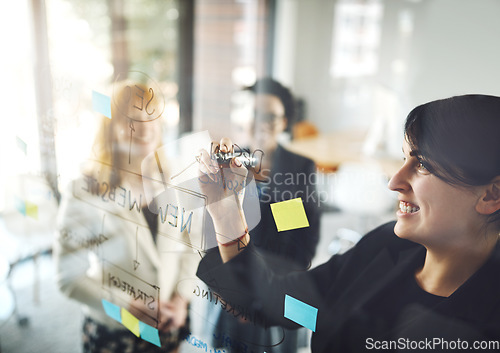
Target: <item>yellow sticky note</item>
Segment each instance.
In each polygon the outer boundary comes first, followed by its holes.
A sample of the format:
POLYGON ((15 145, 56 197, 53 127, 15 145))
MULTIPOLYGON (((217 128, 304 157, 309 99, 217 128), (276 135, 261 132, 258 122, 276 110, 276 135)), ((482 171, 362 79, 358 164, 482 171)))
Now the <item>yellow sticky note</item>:
POLYGON ((127 310, 125 308, 121 308, 121 314, 122 324, 128 329, 135 335, 138 337, 140 336, 140 329, 139 320, 134 316, 127 310))
POLYGON ((25 203, 26 207, 26 214, 31 217, 37 220, 38 220, 38 206, 35 204, 28 202, 25 203))
POLYGON ((306 215, 302 200, 301 198, 296 198, 290 200, 274 203, 270 205, 271 209, 278 231, 283 231, 295 229, 300 228, 309 227, 309 223, 306 215))

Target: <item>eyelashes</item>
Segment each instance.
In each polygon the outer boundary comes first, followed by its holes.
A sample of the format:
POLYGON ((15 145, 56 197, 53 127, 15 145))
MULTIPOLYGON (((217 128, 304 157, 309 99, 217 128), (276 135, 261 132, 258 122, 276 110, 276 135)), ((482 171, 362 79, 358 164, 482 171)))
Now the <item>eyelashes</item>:
POLYGON ((430 165, 426 162, 424 161, 422 157, 416 156, 417 162, 417 169, 422 172, 429 173, 433 172, 432 171, 430 165))
MULTIPOLYGON (((430 163, 425 162, 422 157, 418 156, 412 156, 416 159, 415 161, 416 169, 421 172, 426 173, 432 173, 432 167, 428 164, 430 163)), ((403 157, 403 161, 405 162, 409 159, 407 157, 403 157)))
POLYGON ((419 161, 418 169, 421 170, 428 171, 428 169, 424 163, 420 162, 419 161))

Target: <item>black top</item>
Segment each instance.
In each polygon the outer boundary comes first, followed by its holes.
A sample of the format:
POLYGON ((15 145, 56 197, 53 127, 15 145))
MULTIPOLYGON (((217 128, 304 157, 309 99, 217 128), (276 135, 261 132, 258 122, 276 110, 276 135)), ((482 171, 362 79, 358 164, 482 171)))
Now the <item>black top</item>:
POLYGON ((278 145, 273 155, 272 166, 269 181, 257 183, 259 194, 261 217, 260 223, 250 231, 255 246, 272 254, 271 261, 280 266, 285 272, 295 265, 298 269, 308 269, 315 254, 319 238, 319 197, 316 190, 316 167, 314 162, 307 158, 293 153, 278 145), (274 218, 271 211, 270 204, 296 198, 301 197, 310 227, 278 232, 274 218))
MULTIPOLYGON (((311 160, 293 153, 278 145, 273 155, 269 179, 264 182, 256 182, 260 208, 260 221, 255 228, 250 230, 253 243, 260 251, 260 255, 265 255, 265 263, 279 273, 284 274, 294 270, 303 270, 309 268, 319 240, 319 221, 318 196, 316 190, 316 164, 311 160), (278 232, 270 207, 272 203, 293 199, 298 197, 302 199, 307 218, 310 227, 278 232)), ((222 313, 218 318, 215 329, 215 333, 224 333, 233 340, 246 343, 244 347, 231 347, 231 352, 248 352, 252 351, 283 352, 287 353, 296 350, 296 332, 284 332, 275 328, 267 329, 247 323, 242 323, 240 318, 222 313), (272 347, 284 337, 284 341, 276 347, 272 347)), ((246 194, 243 209, 252 207, 246 194)), ((220 347, 222 341, 216 339, 213 344, 220 347)))
MULTIPOLYGON (((354 248, 342 255, 335 255, 328 262, 309 271, 278 275, 262 261, 259 251, 250 243, 244 251, 226 264, 222 264, 218 249, 211 250, 200 263, 197 275, 230 302, 244 307, 256 317, 265 316, 267 323, 291 328, 299 326, 284 317, 284 299, 287 294, 318 309, 316 329, 312 337, 312 352, 347 352, 375 351, 373 344, 394 343, 417 344, 421 341, 437 339, 449 342, 468 341, 471 348, 474 341, 489 340, 500 340, 500 243, 486 263, 448 298, 435 297, 424 292, 414 282, 414 271, 423 265, 426 251, 423 246, 397 237, 394 233, 394 221, 380 227, 367 234, 354 248)), ((433 346, 434 352, 447 351, 445 346, 433 346)), ((393 346, 392 351, 399 351, 410 346, 393 346)))
POLYGON ((414 275, 413 266, 410 266, 397 285, 397 288, 388 287, 383 290, 365 305, 357 310, 353 311, 339 334, 340 345, 343 352, 358 351, 363 351, 368 343, 377 341, 381 342, 396 339, 400 337, 407 338, 411 337, 410 333, 402 334, 406 325, 414 320, 418 320, 419 316, 424 312, 439 310, 439 305, 448 298, 433 295, 421 289, 415 280, 414 275), (365 341, 370 337, 373 341, 365 341))

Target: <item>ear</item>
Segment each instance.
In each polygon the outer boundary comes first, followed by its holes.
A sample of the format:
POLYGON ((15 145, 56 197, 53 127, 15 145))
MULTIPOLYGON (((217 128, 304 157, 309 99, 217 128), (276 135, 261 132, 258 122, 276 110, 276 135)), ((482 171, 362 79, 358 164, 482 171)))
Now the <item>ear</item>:
POLYGON ((495 212, 500 209, 500 175, 499 177, 494 178, 492 182, 488 185, 487 185, 482 194, 476 205, 476 211, 481 214, 485 215, 489 215, 495 212))

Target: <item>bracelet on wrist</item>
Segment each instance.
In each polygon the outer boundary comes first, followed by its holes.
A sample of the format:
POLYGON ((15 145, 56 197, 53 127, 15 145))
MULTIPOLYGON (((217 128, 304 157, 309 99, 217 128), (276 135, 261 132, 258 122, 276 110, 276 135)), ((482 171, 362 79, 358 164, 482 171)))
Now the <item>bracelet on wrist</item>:
POLYGON ((241 241, 248 233, 248 226, 245 230, 244 234, 236 239, 233 240, 226 243, 222 243, 217 240, 218 244, 226 247, 237 243, 241 241))

